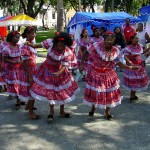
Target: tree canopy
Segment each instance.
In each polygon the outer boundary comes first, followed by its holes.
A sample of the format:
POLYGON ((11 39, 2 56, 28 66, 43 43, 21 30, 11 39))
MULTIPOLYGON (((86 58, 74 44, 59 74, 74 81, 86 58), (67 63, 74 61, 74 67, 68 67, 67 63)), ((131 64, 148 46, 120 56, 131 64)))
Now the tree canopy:
MULTIPOLYGON (((18 14, 20 13, 24 13, 34 18, 36 17, 39 12, 41 12, 43 5, 49 6, 50 5, 54 7, 57 11, 57 0, 0 0, 0 7, 6 11, 4 12, 8 12, 12 15, 18 14)), ((125 11, 130 13, 134 15, 137 15, 138 13, 138 9, 143 6, 148 5, 150 5, 150 0, 114 0, 114 7, 113 11, 125 11)), ((95 12, 94 6, 97 5, 102 5, 103 7, 104 12, 108 12, 112 10, 112 0, 81 0, 81 11, 90 11, 95 12)), ((70 7, 74 8, 75 11, 79 11, 79 0, 63 0, 63 5, 65 10, 69 10, 70 7)))

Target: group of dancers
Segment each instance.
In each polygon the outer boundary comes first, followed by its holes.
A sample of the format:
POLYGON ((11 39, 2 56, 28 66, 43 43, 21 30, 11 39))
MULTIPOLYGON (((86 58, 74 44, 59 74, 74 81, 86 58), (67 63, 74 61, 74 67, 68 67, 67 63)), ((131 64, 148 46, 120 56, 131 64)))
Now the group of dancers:
MULTIPOLYGON (((106 32, 104 36, 100 36, 98 28, 93 28, 93 35, 89 38, 87 29, 82 29, 81 38, 79 42, 79 50, 76 55, 76 43, 73 35, 64 32, 56 33, 53 39, 48 39, 38 44, 34 44, 35 32, 34 27, 26 27, 22 36, 18 31, 13 31, 9 33, 5 41, 1 42, 0 47, 1 56, 0 61, 0 85, 6 87, 6 90, 9 96, 17 99, 15 106, 16 109, 19 109, 22 102, 26 103, 25 109, 28 110, 29 118, 35 120, 41 117, 33 111, 35 110, 34 104, 36 100, 49 102, 50 110, 47 120, 51 122, 54 118, 54 104, 60 104, 60 117, 66 118, 70 118, 71 114, 65 111, 64 106, 67 103, 75 99, 75 95, 80 91, 78 85, 73 76, 75 73, 74 71, 77 67, 81 73, 85 70, 84 79, 86 84, 83 101, 84 104, 91 106, 89 114, 90 117, 94 116, 95 109, 100 108, 105 109, 104 115, 106 119, 111 120, 112 117, 110 109, 120 104, 123 98, 120 89, 120 83, 114 67, 118 66, 124 69, 124 79, 123 81, 124 87, 131 91, 130 100, 132 102, 138 99, 136 95, 136 91, 141 91, 146 89, 149 83, 149 79, 141 59, 141 55, 143 52, 143 48, 138 42, 138 38, 136 33, 131 36, 131 44, 126 46, 123 53, 120 53, 120 51, 114 43, 116 39, 115 34, 110 31, 106 32), (36 48, 44 48, 48 50, 46 59, 38 68, 36 65, 36 48), (27 39, 24 44, 18 44, 20 36, 27 39), (122 54, 125 56, 126 64, 123 64, 120 60, 122 54), (72 72, 69 71, 71 68, 72 72)), ((148 57, 150 48, 145 50, 148 57)))

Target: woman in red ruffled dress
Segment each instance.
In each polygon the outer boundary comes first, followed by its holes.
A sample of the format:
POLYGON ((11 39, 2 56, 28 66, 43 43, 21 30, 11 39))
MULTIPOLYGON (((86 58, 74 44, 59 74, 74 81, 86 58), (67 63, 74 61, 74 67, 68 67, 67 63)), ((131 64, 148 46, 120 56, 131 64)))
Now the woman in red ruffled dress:
MULTIPOLYGON (((92 28, 93 32, 93 34, 90 38, 90 45, 94 44, 96 42, 102 43, 104 40, 104 39, 101 35, 100 37, 100 32, 98 27, 93 26, 92 28)), ((89 54, 88 61, 88 70, 91 71, 90 68, 91 70, 91 65, 93 61, 93 57, 90 55, 89 54)), ((89 48, 88 50, 90 50, 89 48)), ((89 53, 90 53, 90 52, 89 51, 89 53)))
MULTIPOLYGON (((59 103, 60 107, 60 116, 63 117, 68 118, 70 117, 70 113, 65 112, 64 108, 64 104, 69 102, 75 99, 75 93, 79 91, 77 83, 76 83, 66 67, 69 65, 68 60, 69 62, 69 58, 72 53, 70 49, 68 47, 72 45, 72 40, 68 34, 66 33, 60 33, 60 34, 54 37, 53 44, 49 45, 47 57, 45 61, 43 63, 38 69, 36 75, 33 77, 34 81, 30 90, 31 96, 38 100, 45 101, 49 102, 50 108, 50 113, 48 116, 48 121, 52 121, 53 120, 54 112, 54 105, 59 103)), ((28 44, 33 47, 40 47, 43 45, 45 48, 45 42, 42 42, 42 43, 38 45, 34 45, 29 43, 28 44)))
POLYGON ((4 46, 2 50, 2 54, 4 58, 5 66, 5 70, 4 68, 5 74, 5 79, 7 86, 7 93, 8 93, 10 97, 15 97, 17 98, 16 105, 15 104, 16 109, 18 109, 20 108, 20 104, 25 104, 20 102, 20 100, 22 100, 26 98, 27 83, 26 82, 27 78, 26 73, 24 69, 22 64, 23 64, 21 57, 21 53, 20 46, 21 45, 17 44, 19 40, 20 36, 20 35, 17 31, 13 31, 9 33, 6 40, 8 43, 8 45, 4 46))
POLYGON ((147 89, 148 87, 149 82, 149 78, 142 62, 141 55, 143 52, 143 50, 142 45, 138 44, 138 37, 136 33, 131 36, 131 44, 126 47, 124 51, 125 59, 127 63, 127 65, 133 65, 142 67, 138 71, 126 69, 124 72, 124 77, 123 84, 125 88, 131 91, 130 96, 130 102, 135 102, 133 101, 138 100, 138 97, 136 96, 136 92, 140 92, 147 89))
POLYGON ((127 66, 119 62, 119 50, 115 47, 113 46, 115 38, 115 36, 111 33, 113 32, 108 32, 103 43, 95 43, 89 47, 89 51, 93 58, 93 61, 91 65, 91 71, 87 73, 87 77, 86 86, 83 103, 87 105, 92 106, 92 108, 90 112, 89 111, 89 116, 93 116, 96 108, 100 108, 105 109, 105 114, 104 114, 107 119, 109 120, 113 119, 109 109, 121 104, 122 96, 120 89, 119 80, 117 75, 114 69, 116 65, 117 65, 123 68, 138 69, 138 67, 131 66, 127 66))
MULTIPOLYGON (((29 89, 32 84, 34 75, 36 74, 37 67, 36 64, 36 56, 37 50, 25 44, 24 43, 21 47, 21 54, 23 62, 23 66, 25 70, 28 77, 28 80, 25 81, 27 86, 26 97, 26 98, 22 99, 27 103, 25 107, 26 110, 29 110, 29 118, 35 120, 35 119, 39 119, 39 116, 36 114, 35 114, 33 110, 37 109, 34 106, 34 99, 31 95, 29 91, 29 89)), ((26 42, 27 41, 31 43, 35 42, 33 41, 35 37, 35 31, 33 27, 26 27, 22 35, 23 38, 26 38, 26 42)))
MULTIPOLYGON (((79 42, 79 51, 77 57, 77 62, 79 70, 81 69, 79 68, 83 66, 82 65, 84 66, 84 70, 87 71, 87 68, 88 64, 87 66, 88 58, 88 54, 87 52, 85 56, 84 54, 84 63, 85 64, 81 64, 82 57, 83 55, 87 50, 88 45, 89 47, 90 42, 90 38, 88 36, 88 31, 85 27, 82 31, 81 36, 80 34, 81 38, 79 42)), ((83 75, 82 80, 85 80, 85 75, 83 75)))
POLYGON ((0 37, 1 40, 0 45, 0 91, 6 91, 6 86, 5 77, 5 73, 4 69, 5 69, 4 59, 2 53, 3 47, 5 47, 9 44, 7 42, 2 40, 2 37, 0 37))
POLYGON ((74 35, 73 34, 69 34, 71 38, 73 41, 73 43, 71 47, 68 47, 71 49, 72 53, 69 63, 68 69, 71 70, 72 74, 72 75, 76 75, 75 71, 77 68, 77 64, 76 51, 77 44, 75 40, 74 39, 74 35))

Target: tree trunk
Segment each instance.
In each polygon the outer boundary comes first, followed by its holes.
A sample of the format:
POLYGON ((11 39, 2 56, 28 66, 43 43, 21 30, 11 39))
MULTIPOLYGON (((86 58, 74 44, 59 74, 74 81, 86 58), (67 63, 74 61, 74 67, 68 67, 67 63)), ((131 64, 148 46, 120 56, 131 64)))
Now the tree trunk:
POLYGON ((106 0, 105 5, 104 12, 108 12, 109 4, 109 0, 106 0))
POLYGON ((63 13, 64 15, 63 10, 63 0, 57 0, 57 30, 58 32, 63 31, 64 31, 63 24, 63 13))

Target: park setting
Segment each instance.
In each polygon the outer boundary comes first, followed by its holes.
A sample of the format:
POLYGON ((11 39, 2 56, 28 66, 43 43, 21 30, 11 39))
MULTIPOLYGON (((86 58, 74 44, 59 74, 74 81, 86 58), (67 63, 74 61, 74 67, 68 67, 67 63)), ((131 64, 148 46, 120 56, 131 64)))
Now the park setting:
POLYGON ((0 0, 0 150, 150 150, 150 132, 149 128, 150 124, 150 70, 150 0, 0 0))

